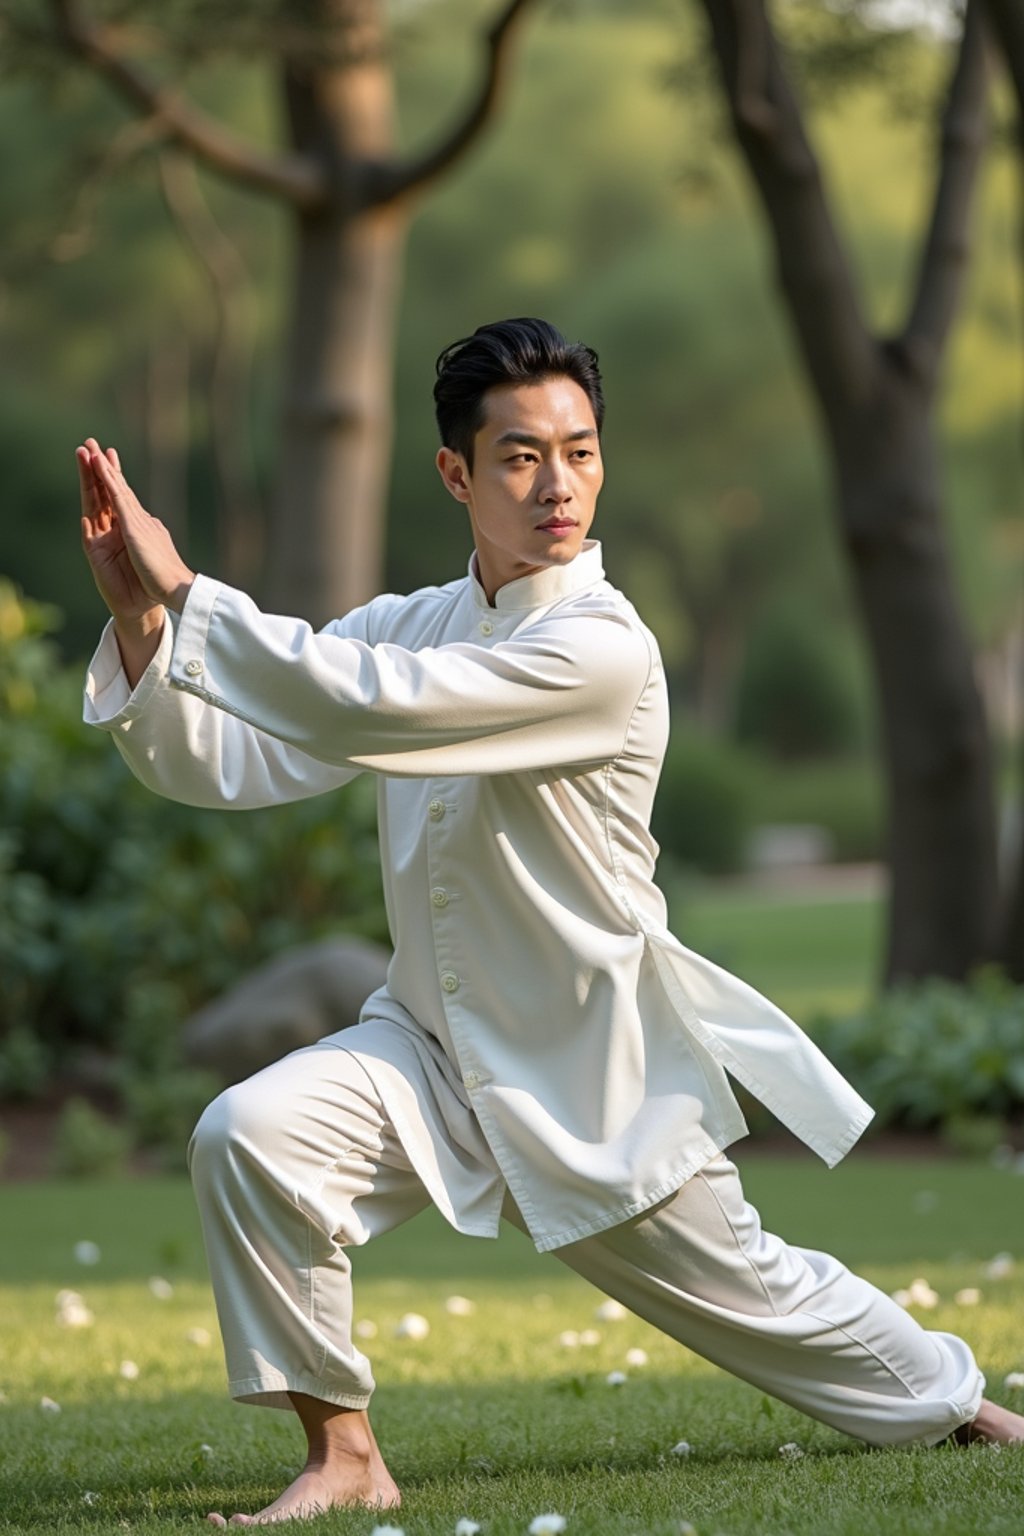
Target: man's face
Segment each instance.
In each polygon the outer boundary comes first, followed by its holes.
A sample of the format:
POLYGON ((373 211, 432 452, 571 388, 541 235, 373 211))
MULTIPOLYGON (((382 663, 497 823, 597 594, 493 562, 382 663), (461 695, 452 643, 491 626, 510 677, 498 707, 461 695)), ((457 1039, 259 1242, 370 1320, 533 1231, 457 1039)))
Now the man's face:
POLYGON ((485 419, 475 438, 472 471, 461 454, 442 447, 436 464, 449 491, 468 507, 476 548, 479 577, 490 601, 504 584, 549 567, 567 564, 577 555, 593 521, 597 497, 603 482, 603 467, 595 418, 587 393, 569 377, 557 376, 542 382, 495 387, 484 396, 485 419))

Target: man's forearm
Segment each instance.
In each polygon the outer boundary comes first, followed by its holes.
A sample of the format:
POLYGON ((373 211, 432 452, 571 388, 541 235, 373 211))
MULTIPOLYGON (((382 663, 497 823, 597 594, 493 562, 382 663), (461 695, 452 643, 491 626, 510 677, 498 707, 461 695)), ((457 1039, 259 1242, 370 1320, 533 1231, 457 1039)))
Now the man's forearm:
POLYGON ((163 605, 158 605, 139 616, 131 619, 115 616, 115 632, 123 665, 130 687, 134 689, 157 652, 166 617, 163 605))

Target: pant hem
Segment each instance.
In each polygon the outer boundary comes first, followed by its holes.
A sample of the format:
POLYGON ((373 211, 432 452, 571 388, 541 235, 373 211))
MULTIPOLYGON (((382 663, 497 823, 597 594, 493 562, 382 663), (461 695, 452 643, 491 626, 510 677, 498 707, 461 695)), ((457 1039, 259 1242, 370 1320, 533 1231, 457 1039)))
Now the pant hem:
POLYGON ((228 1391, 233 1400, 249 1405, 295 1411, 287 1394, 291 1392, 301 1393, 341 1408, 360 1410, 368 1408, 372 1392, 347 1392, 332 1388, 321 1378, 299 1374, 290 1376, 276 1372, 257 1377, 229 1380, 228 1391))

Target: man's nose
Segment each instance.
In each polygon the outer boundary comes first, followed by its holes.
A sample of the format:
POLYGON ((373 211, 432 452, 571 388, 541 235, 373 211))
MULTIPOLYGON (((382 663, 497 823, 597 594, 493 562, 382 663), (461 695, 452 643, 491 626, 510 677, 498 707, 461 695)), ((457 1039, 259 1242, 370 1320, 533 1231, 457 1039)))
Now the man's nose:
POLYGON ((543 503, 560 504, 571 499, 571 492, 565 467, 560 463, 554 463, 548 469, 540 493, 540 499, 543 503))

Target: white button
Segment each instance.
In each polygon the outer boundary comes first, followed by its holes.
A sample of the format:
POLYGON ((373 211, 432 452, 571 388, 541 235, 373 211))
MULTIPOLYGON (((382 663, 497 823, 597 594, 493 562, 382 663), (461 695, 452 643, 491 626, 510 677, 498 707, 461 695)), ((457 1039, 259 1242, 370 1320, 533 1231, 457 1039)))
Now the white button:
POLYGON ((481 1073, 474 1071, 468 1071, 463 1076, 462 1082, 466 1088, 471 1089, 480 1086, 484 1080, 481 1073))
POLYGON ((479 630, 482 635, 487 636, 493 634, 494 626, 490 620, 482 620, 479 625, 479 630))
POLYGON ((184 669, 187 675, 192 676, 197 676, 203 672, 203 665, 201 661, 194 659, 187 662, 184 669))
POLYGON ((444 817, 446 808, 443 802, 437 798, 429 802, 428 813, 431 819, 437 821, 444 817))
POLYGON ((458 990, 460 984, 459 979, 454 973, 446 972, 441 975, 441 984, 443 989, 449 993, 453 993, 458 990))
POLYGON ((434 887, 431 892, 431 898, 432 904, 436 907, 442 908, 447 906, 449 901, 449 896, 446 890, 441 887, 434 887))

